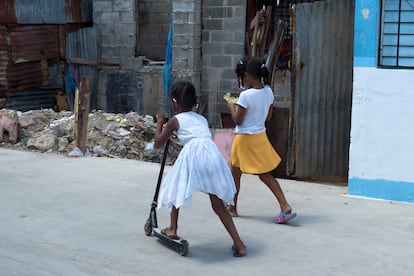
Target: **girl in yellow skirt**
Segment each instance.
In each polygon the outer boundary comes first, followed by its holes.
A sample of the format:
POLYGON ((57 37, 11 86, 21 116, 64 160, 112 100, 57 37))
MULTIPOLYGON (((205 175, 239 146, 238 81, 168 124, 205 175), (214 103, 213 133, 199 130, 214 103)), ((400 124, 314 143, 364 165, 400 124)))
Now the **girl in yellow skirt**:
POLYGON ((236 191, 234 199, 234 205, 228 205, 227 209, 232 216, 238 216, 237 205, 238 194, 240 190, 240 181, 242 173, 253 174, 258 175, 261 181, 266 184, 275 196, 279 203, 281 211, 273 220, 276 223, 284 223, 296 216, 291 207, 288 203, 278 182, 270 173, 274 169, 279 165, 281 159, 269 141, 266 133, 265 122, 271 119, 274 97, 273 92, 268 83, 268 78, 269 72, 260 59, 254 57, 250 57, 245 60, 240 61, 236 68, 236 72, 238 77, 240 87, 245 86, 246 90, 242 91, 236 103, 228 102, 228 106, 235 124, 235 135, 232 146, 231 155, 232 174, 236 185, 236 191))

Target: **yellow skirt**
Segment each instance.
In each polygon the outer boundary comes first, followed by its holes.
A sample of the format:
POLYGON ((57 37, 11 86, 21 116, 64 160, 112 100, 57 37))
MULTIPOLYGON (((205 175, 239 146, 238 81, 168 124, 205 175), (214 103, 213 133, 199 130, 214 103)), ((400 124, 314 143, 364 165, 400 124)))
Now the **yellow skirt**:
POLYGON ((232 145, 231 152, 231 162, 232 166, 240 168, 243 173, 254 174, 260 174, 269 172, 276 168, 280 164, 281 159, 269 141, 265 131, 258 134, 235 134, 232 145))

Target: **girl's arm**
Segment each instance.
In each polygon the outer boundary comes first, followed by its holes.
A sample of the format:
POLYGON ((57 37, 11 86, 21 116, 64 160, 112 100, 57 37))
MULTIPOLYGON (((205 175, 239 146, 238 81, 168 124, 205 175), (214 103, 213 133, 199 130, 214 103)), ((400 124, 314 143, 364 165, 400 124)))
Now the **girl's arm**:
POLYGON ((166 124, 164 129, 163 130, 163 126, 165 119, 166 118, 162 115, 157 115, 156 118, 157 118, 157 122, 154 140, 154 147, 156 148, 160 148, 165 145, 167 141, 171 136, 178 128, 178 120, 174 117, 169 120, 166 124))
POLYGON ((273 111, 273 105, 270 105, 268 113, 266 119, 266 121, 270 121, 272 117, 273 111))
POLYGON ((246 109, 236 104, 232 103, 229 103, 227 104, 231 114, 233 120, 235 124, 239 125, 243 123, 245 115, 246 115, 246 109))

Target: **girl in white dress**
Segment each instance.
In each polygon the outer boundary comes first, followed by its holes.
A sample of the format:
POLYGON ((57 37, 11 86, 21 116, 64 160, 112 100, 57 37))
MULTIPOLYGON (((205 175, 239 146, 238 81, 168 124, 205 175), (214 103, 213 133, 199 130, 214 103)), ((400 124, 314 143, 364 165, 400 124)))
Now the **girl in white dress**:
POLYGON ((233 203, 234 195, 236 191, 234 180, 226 162, 213 140, 207 121, 203 116, 192 111, 192 109, 196 103, 196 93, 194 85, 188 82, 182 81, 173 85, 170 91, 171 105, 173 110, 176 114, 167 123, 163 114, 156 114, 157 123, 154 144, 156 148, 162 148, 174 132, 183 146, 173 166, 167 174, 162 183, 158 200, 158 208, 165 206, 170 210, 170 226, 163 230, 164 234, 173 238, 177 237, 179 207, 185 204, 191 207, 192 193, 199 190, 209 195, 213 210, 218 216, 233 240, 233 255, 237 257, 246 255, 246 248, 240 238, 232 218, 226 209, 225 204, 233 203))

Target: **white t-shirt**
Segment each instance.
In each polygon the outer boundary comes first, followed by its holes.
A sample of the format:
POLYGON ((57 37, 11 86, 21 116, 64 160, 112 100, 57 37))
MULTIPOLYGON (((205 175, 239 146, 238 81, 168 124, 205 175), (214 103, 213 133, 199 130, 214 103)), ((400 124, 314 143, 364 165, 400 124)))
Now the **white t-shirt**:
POLYGON ((255 134, 263 132, 266 130, 265 125, 265 121, 269 111, 269 107, 273 104, 274 100, 273 90, 268 86, 264 86, 264 88, 260 89, 251 88, 244 91, 240 94, 237 104, 242 107, 246 109, 246 113, 242 124, 236 126, 235 133, 246 134, 255 134))

